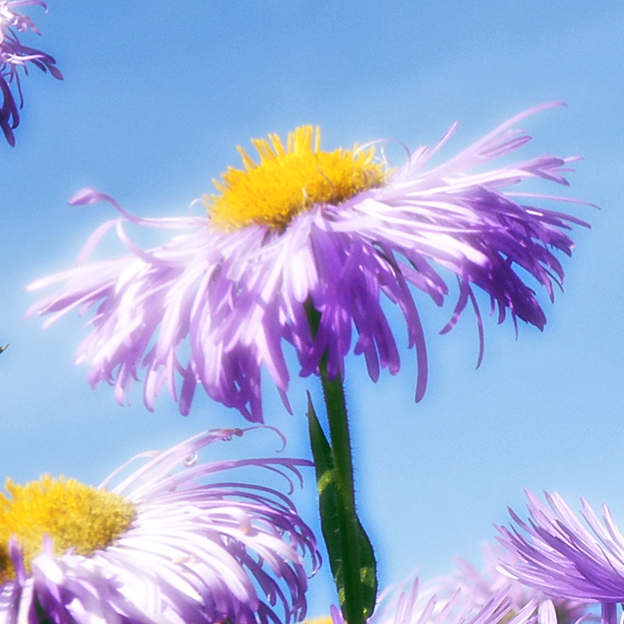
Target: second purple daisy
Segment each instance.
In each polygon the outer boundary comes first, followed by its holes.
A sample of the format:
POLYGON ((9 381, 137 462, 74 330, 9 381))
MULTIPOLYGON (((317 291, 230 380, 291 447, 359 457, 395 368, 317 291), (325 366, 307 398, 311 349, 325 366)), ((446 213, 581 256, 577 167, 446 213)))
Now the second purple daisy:
POLYGON ((211 444, 244 434, 243 430, 219 430, 201 433, 161 453, 145 453, 134 458, 147 460, 123 478, 132 459, 96 488, 62 477, 46 476, 21 486, 7 480, 7 495, 0 493, 0 623, 13 624, 52 622, 56 624, 91 624, 98 622, 121 624, 216 624, 226 622, 241 624, 270 624, 298 622, 305 616, 308 573, 314 572, 320 563, 314 535, 297 513, 287 495, 256 481, 248 482, 229 478, 231 471, 255 467, 254 477, 264 473, 282 476, 288 488, 301 479, 299 467, 311 465, 309 461, 286 458, 254 458, 211 462, 199 461, 198 455, 211 444))

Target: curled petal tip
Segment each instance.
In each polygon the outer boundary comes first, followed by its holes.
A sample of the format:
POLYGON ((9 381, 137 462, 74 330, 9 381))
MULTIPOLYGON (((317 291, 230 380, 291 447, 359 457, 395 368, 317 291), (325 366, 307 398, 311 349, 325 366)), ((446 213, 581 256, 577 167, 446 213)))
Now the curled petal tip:
POLYGON ((48 69, 49 69, 51 75, 55 78, 59 80, 64 80, 64 76, 61 71, 56 68, 55 66, 51 65, 50 65, 48 69))
POLYGON ((68 202, 70 205, 77 206, 90 204, 105 200, 109 197, 102 192, 90 187, 85 187, 77 192, 69 198, 68 202))

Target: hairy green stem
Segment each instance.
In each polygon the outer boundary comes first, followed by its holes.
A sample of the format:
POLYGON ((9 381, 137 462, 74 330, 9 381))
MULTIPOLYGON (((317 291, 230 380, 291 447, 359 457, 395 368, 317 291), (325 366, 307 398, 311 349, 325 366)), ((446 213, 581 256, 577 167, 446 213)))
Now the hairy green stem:
POLYGON ((345 508, 339 516, 345 588, 344 616, 348 624, 364 624, 365 620, 361 586, 359 552, 357 536, 357 520, 355 506, 352 455, 347 412, 343 385, 339 375, 333 381, 328 378, 326 366, 322 366, 321 377, 329 424, 331 448, 341 501, 345 508))
MULTIPOLYGON (((322 524, 344 617, 348 624, 365 624, 367 618, 373 612, 376 589, 375 561, 372 547, 356 515, 352 455, 347 409, 342 379, 339 374, 330 380, 327 368, 327 353, 321 357, 319 368, 329 427, 329 461, 335 496, 335 505, 328 507, 321 504, 322 524), (329 537, 325 530, 331 531, 329 537)), ((306 309, 313 337, 317 334, 322 315, 309 304, 306 309)), ((320 459, 311 437, 316 463, 320 459)), ((319 480, 319 496, 325 486, 319 480)))

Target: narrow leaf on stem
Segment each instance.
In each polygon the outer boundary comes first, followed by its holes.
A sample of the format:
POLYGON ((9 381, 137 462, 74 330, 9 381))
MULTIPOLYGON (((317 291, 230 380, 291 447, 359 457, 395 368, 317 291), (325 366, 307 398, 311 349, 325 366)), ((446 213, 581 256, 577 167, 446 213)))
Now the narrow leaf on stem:
POLYGON ((345 492, 336 468, 332 449, 318 420, 311 400, 308 394, 308 417, 311 446, 315 465, 320 508, 321 526, 328 552, 329 560, 344 617, 349 624, 362 624, 372 615, 377 594, 376 564, 372 546, 355 512, 353 501, 353 491, 345 492))

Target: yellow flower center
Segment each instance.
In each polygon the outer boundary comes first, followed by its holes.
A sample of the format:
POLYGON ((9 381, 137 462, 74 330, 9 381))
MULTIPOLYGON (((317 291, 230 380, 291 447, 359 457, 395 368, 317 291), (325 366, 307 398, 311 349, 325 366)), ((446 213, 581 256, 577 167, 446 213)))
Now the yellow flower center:
POLYGON ((319 616, 321 617, 305 619, 304 624, 333 624, 333 620, 332 620, 331 616, 319 616))
POLYGON ((29 572, 32 559, 42 552, 44 534, 53 539, 55 555, 59 555, 71 549, 76 553, 87 556, 96 550, 106 548, 117 537, 127 529, 135 515, 134 505, 126 501, 122 496, 82 484, 74 479, 56 478, 45 475, 38 481, 30 482, 23 486, 14 484, 9 478, 4 486, 9 496, 0 492, 0 579, 2 574, 14 579, 15 573, 9 554, 9 542, 11 537, 15 538, 19 546, 23 549, 26 568, 29 572))
POLYGON ((242 157, 245 170, 230 167, 221 177, 221 181, 212 180, 220 194, 204 195, 204 202, 210 212, 212 224, 220 230, 229 231, 254 224, 258 224, 280 230, 284 229, 296 215, 318 204, 339 204, 365 190, 380 186, 385 182, 386 171, 383 165, 374 161, 375 148, 358 149, 356 144, 352 150, 340 149, 330 152, 320 151, 321 132, 319 127, 303 126, 288 134, 286 149, 278 135, 272 134, 266 139, 253 139, 252 143, 261 159, 259 163, 254 162, 241 147, 237 148, 242 157))

